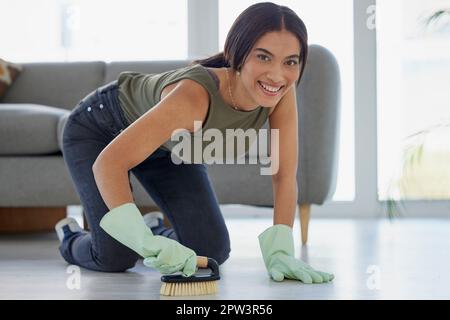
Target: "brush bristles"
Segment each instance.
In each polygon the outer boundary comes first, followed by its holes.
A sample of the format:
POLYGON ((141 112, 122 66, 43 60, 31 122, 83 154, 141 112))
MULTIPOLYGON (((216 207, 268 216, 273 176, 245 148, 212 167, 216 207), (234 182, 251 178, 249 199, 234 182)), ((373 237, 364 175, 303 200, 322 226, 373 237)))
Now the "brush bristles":
POLYGON ((196 282, 174 283, 169 283, 163 282, 160 292, 161 295, 172 296, 189 296, 202 295, 213 294, 218 292, 218 288, 217 281, 206 281, 202 282, 196 282))

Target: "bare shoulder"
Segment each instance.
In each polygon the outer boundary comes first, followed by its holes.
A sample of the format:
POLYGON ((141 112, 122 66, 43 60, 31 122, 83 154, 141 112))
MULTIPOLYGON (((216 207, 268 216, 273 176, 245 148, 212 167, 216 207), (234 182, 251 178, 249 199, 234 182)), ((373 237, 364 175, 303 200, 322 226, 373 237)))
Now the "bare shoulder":
POLYGON ((181 79, 181 80, 166 86, 163 89, 160 96, 161 100, 163 99, 171 92, 176 88, 180 88, 179 92, 183 91, 192 93, 193 97, 194 96, 200 95, 199 98, 209 98, 207 90, 200 84, 197 82, 193 80, 189 79, 181 79))
POLYGON ((175 103, 183 114, 192 121, 192 126, 189 127, 189 131, 193 132, 193 122, 196 120, 204 122, 207 114, 210 102, 210 98, 207 90, 199 83, 190 79, 183 79, 167 86, 162 90, 161 97, 161 102, 170 97, 171 100, 179 101, 175 103))
POLYGON ((199 84, 191 80, 180 80, 171 90, 167 90, 165 96, 156 104, 129 126, 102 150, 95 163, 105 162, 123 168, 130 169, 136 166, 144 160, 165 142, 169 140, 175 131, 184 129, 194 133, 194 121, 198 120, 203 122, 207 114, 209 103, 209 96, 206 90, 199 84))

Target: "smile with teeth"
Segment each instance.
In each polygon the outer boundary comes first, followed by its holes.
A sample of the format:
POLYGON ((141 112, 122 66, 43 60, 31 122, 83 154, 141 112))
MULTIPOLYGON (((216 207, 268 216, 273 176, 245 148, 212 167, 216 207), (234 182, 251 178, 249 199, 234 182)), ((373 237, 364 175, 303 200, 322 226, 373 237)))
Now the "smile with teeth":
POLYGON ((258 84, 266 91, 273 94, 278 92, 285 86, 275 87, 271 86, 261 82, 262 81, 258 81, 258 84))

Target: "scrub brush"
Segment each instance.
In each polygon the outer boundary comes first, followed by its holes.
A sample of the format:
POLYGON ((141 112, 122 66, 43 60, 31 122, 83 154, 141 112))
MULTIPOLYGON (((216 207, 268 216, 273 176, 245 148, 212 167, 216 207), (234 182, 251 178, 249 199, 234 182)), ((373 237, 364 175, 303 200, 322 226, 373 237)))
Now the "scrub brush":
POLYGON ((165 275, 161 277, 162 284, 160 292, 161 295, 170 296, 191 296, 217 293, 218 289, 217 280, 220 279, 218 262, 214 259, 202 256, 197 256, 197 268, 208 268, 212 270, 210 274, 195 274, 189 277, 185 277, 181 275, 165 275))

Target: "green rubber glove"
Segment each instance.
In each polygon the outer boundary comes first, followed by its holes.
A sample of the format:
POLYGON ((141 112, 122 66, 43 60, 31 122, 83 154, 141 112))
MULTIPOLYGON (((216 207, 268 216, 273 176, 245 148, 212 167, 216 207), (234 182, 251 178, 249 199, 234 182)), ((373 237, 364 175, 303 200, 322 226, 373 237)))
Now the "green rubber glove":
POLYGON ((176 241, 165 237, 153 235, 152 231, 147 227, 139 210, 134 203, 126 203, 111 210, 101 219, 100 224, 101 228, 118 241, 136 252, 144 258, 144 265, 155 268, 163 274, 170 274, 178 271, 182 271, 182 275, 187 277, 193 275, 196 270, 196 253, 192 250, 182 245, 176 241))
POLYGON ((272 279, 276 281, 283 281, 284 278, 299 280, 305 283, 320 283, 330 281, 334 279, 334 275, 328 273, 315 270, 301 260, 295 258, 294 253, 294 246, 292 230, 288 225, 278 224, 267 229, 262 233, 258 237, 261 250, 265 265, 272 279))

